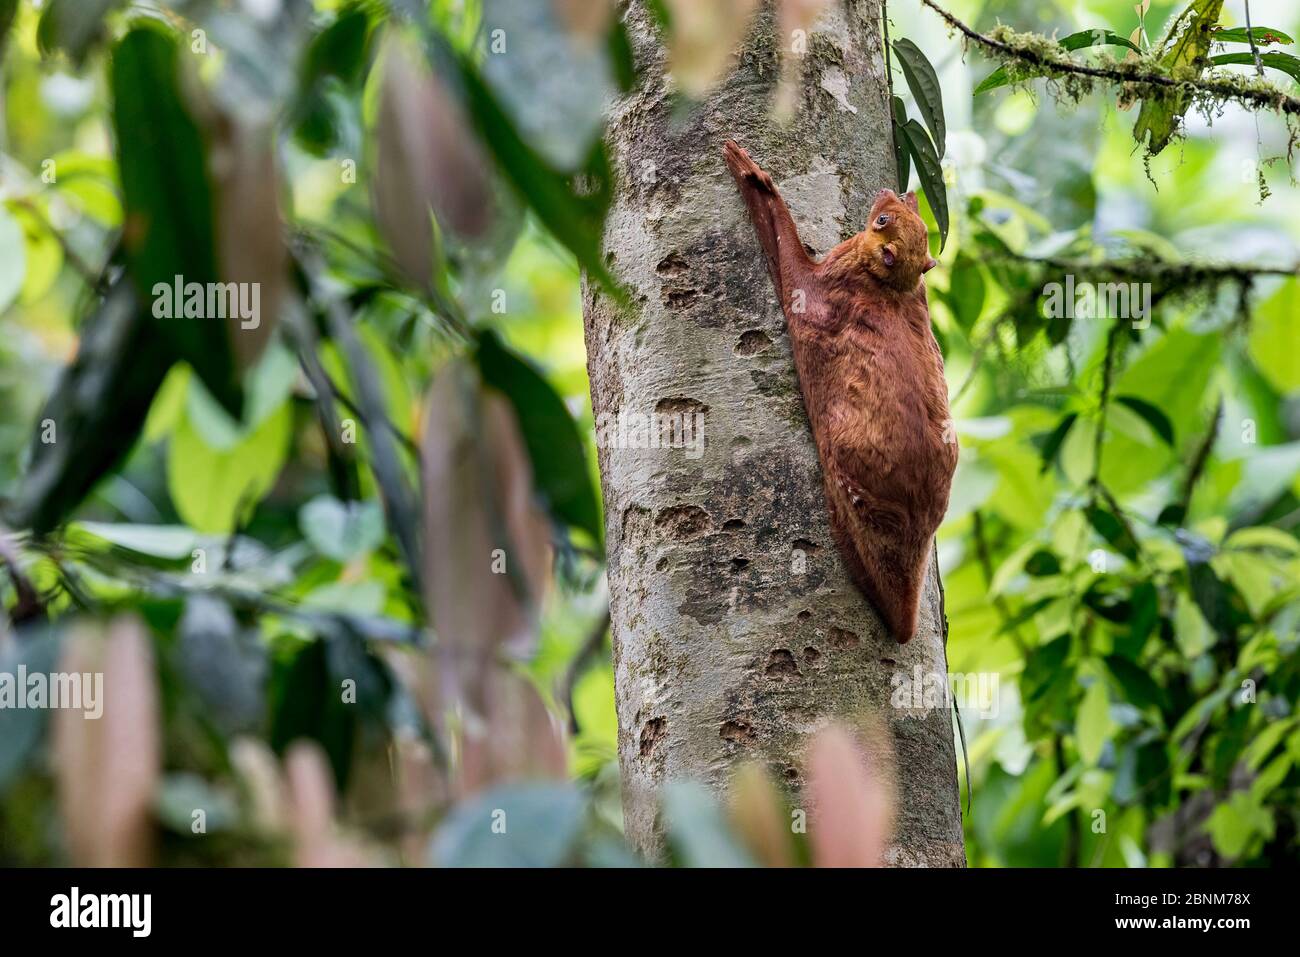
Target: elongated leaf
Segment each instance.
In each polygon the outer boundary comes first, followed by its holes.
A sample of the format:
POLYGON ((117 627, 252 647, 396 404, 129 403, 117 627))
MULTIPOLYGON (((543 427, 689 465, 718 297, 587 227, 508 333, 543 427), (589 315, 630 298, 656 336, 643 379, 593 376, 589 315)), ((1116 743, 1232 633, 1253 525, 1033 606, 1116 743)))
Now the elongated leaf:
POLYGON ((1096 505, 1088 507, 1085 513, 1091 525, 1106 541, 1120 553, 1131 560, 1136 560, 1139 553, 1139 546, 1127 527, 1117 516, 1104 506, 1096 505))
MULTIPOLYGON (((1260 60, 1264 66, 1284 72, 1300 83, 1300 58, 1290 54, 1279 52, 1261 53, 1260 60)), ((1217 55, 1210 57, 1210 63, 1217 65, 1239 64, 1254 65, 1254 56, 1249 52, 1240 52, 1217 55)))
MULTIPOLYGON (((501 394, 483 388, 478 371, 460 359, 447 363, 436 375, 427 403, 426 424, 422 442, 427 603, 438 642, 438 666, 443 687, 457 696, 469 712, 486 724, 493 712, 492 676, 499 667, 498 659, 506 650, 521 656, 531 653, 549 564, 550 527, 543 512, 535 505, 531 472, 516 414, 501 394)), ((465 730, 476 734, 482 726, 465 730)))
POLYGON ((919 177, 939 229, 941 251, 946 243, 949 227, 949 213, 945 182, 939 159, 924 127, 913 118, 902 128, 911 155, 917 167, 919 177))
POLYGON ((583 825, 587 804, 581 792, 571 785, 546 783, 497 788, 459 806, 441 822, 429 848, 431 862, 443 867, 556 867, 564 865, 571 855, 583 825))
POLYGON ((1063 417, 1054 429, 1048 434, 1041 447, 1042 466, 1040 471, 1046 472, 1054 462, 1070 430, 1077 418, 1077 413, 1069 413, 1063 417))
POLYGON ((555 170, 524 141, 470 62, 444 46, 435 47, 435 57, 448 59, 456 66, 468 113, 501 169, 524 201, 528 203, 548 230, 575 255, 581 267, 610 294, 622 300, 626 295, 606 268, 599 249, 604 220, 612 195, 613 176, 603 141, 596 141, 582 170, 581 178, 587 186, 581 193, 575 188, 574 179, 555 170))
POLYGON ((7 42, 9 32, 18 9, 19 0, 0 0, 0 52, 2 52, 7 42))
POLYGON ((949 292, 949 305, 960 327, 966 332, 970 331, 982 312, 986 294, 986 287, 982 268, 977 260, 964 254, 959 254, 951 272, 949 292))
MULTIPOLYGON (((1127 38, 1108 30, 1095 29, 1077 32, 1057 41, 1064 51, 1073 51, 1095 46, 1121 46, 1141 55, 1141 49, 1127 38)), ((1003 86, 1011 82, 1011 78, 1005 67, 999 67, 978 84, 974 91, 974 96, 1003 86)))
POLYGON ((910 39, 902 38, 894 41, 893 47, 910 90, 932 136, 938 157, 942 158, 946 149, 946 126, 942 103, 942 92, 936 72, 927 57, 910 39))
POLYGON ((433 288, 436 239, 429 209, 436 211, 439 223, 466 237, 480 236, 488 229, 493 211, 484 156, 458 104, 420 54, 398 39, 386 43, 376 136, 378 174, 372 182, 378 225, 406 275, 425 288, 433 288))
POLYGON ((75 63, 80 64, 95 41, 104 35, 104 18, 111 9, 120 4, 123 0, 48 0, 43 9, 37 32, 38 47, 44 55, 49 55, 58 50, 64 51, 75 63))
POLYGON ((147 866, 153 862, 155 833, 152 810, 162 762, 161 717, 152 639, 138 617, 120 617, 106 627, 85 623, 68 637, 59 666, 61 673, 100 675, 102 715, 91 720, 79 709, 56 709, 53 716, 52 751, 64 834, 71 858, 78 866, 147 866))
POLYGON ((172 362, 166 345, 153 333, 149 319, 129 283, 119 281, 85 324, 76 360, 66 370, 37 420, 31 446, 29 469, 12 516, 14 524, 42 535, 56 527, 76 508, 102 478, 127 455, 143 427, 151 402, 172 362))
POLYGON ((480 337, 477 359, 484 382, 504 393, 514 407, 532 463, 534 482, 538 492, 558 518, 587 532, 597 543, 602 539, 598 501, 590 477, 580 436, 577 427, 562 400, 546 380, 528 363, 504 347, 494 333, 486 332, 480 337))
MULTIPOLYGON (((1168 38, 1173 43, 1160 59, 1161 66, 1171 71, 1188 67, 1198 75, 1206 64, 1211 42, 1211 31, 1218 21, 1222 12, 1223 0, 1194 0, 1186 12, 1193 14, 1186 27, 1179 33, 1168 38)), ((1159 153, 1168 145, 1191 101, 1188 94, 1180 93, 1172 97, 1162 95, 1144 98, 1133 132, 1135 142, 1147 147, 1148 154, 1153 156, 1159 153)))
MULTIPOLYGON (((123 238, 130 272, 143 303, 155 302, 157 292, 174 290, 179 276, 184 285, 215 283, 218 279, 213 193, 207 173, 203 135, 185 105, 181 88, 179 48, 175 37, 150 21, 141 21, 116 45, 111 74, 117 149, 126 210, 123 238)), ((172 317, 156 316, 153 321, 157 333, 169 342, 177 355, 190 363, 214 397, 237 418, 243 407, 233 348, 222 322, 182 315, 185 303, 170 293, 172 317)))
POLYGON ((1213 31, 1212 36, 1213 42, 1226 43, 1230 42, 1249 43, 1252 36, 1257 46, 1265 46, 1277 43, 1284 44, 1294 43, 1293 37, 1274 27, 1256 26, 1248 30, 1244 27, 1234 28, 1220 28, 1213 31))
POLYGON ((1156 406, 1144 400, 1133 396, 1125 395, 1116 397, 1116 401, 1132 410, 1142 418, 1149 425, 1159 438, 1172 448, 1175 442, 1173 425, 1166 414, 1156 406))
POLYGON ((907 121, 906 109, 902 99, 896 95, 892 97, 893 123, 893 142, 898 178, 898 193, 906 193, 910 179, 911 165, 910 154, 903 129, 907 121))

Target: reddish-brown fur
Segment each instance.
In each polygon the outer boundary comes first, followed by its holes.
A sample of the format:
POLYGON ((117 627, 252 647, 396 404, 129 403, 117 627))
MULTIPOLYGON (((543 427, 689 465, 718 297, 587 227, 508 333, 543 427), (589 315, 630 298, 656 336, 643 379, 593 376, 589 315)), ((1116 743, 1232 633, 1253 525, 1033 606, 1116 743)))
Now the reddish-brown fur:
POLYGON ((951 425, 941 353, 931 331, 923 273, 934 265, 913 192, 901 198, 888 188, 880 191, 864 231, 835 247, 819 264, 807 255, 788 210, 770 178, 737 143, 725 143, 726 162, 743 195, 785 313, 803 397, 821 460, 833 534, 851 576, 901 645, 915 635, 919 600, 935 533, 945 514, 958 451, 951 425))

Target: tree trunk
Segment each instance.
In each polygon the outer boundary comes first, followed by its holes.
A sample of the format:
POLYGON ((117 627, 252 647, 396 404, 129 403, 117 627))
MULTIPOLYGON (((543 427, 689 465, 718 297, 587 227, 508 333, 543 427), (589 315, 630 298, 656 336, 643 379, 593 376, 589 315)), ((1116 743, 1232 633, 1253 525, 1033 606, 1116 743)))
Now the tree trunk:
POLYGON ((772 10, 759 12, 729 77, 688 114, 676 108, 665 80, 665 52, 644 8, 634 1, 626 15, 642 78, 639 86, 613 108, 609 140, 619 182, 605 237, 608 261, 631 292, 632 306, 622 308, 590 284, 584 291, 585 334, 596 423, 614 427, 621 413, 626 430, 601 447, 625 828, 632 843, 653 855, 659 847, 657 790, 668 779, 693 778, 721 791, 736 764, 758 759, 796 795, 802 784, 803 750, 808 736, 833 717, 875 710, 891 727, 899 779, 896 831, 887 859, 893 865, 964 865, 964 854, 949 703, 891 701, 898 680, 913 682, 916 672, 946 676, 943 600, 935 562, 925 585, 917 637, 900 648, 847 577, 831 537, 817 456, 804 410, 783 319, 742 202, 722 160, 722 142, 733 136, 773 175, 806 241, 818 255, 861 229, 878 188, 895 182, 878 0, 833 2, 807 37, 792 117, 785 125, 770 117, 779 64, 772 10), (636 448, 636 414, 702 415, 704 448, 636 448))

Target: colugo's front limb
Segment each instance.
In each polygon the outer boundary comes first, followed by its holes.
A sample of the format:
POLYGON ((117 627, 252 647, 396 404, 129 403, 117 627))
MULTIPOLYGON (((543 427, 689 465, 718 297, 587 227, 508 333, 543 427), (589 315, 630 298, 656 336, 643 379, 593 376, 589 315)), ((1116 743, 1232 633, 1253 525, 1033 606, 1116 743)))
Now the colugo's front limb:
POLYGON ((728 167, 740 190, 764 253, 778 298, 787 316, 804 312, 804 304, 800 300, 810 292, 807 287, 814 265, 804 248, 790 213, 769 175, 756 164, 745 150, 732 140, 726 140, 724 153, 728 167))

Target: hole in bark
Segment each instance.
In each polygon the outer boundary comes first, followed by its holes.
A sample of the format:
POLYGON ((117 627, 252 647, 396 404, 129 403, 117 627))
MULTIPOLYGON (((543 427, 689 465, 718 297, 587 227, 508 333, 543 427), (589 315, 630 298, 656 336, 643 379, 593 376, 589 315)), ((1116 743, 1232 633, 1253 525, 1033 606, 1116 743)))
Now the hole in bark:
POLYGON ((805 662, 810 665, 814 665, 819 661, 821 654, 818 649, 812 646, 808 646, 804 648, 803 656, 805 662))
POLYGON ((792 541, 792 550, 798 550, 802 551, 806 554, 812 554, 820 550, 820 546, 808 540, 800 538, 792 541))
POLYGON ((672 252, 656 265, 656 273, 661 277, 670 278, 679 276, 686 272, 689 268, 685 259, 678 252, 672 252))
POLYGON ((731 565, 734 571, 738 571, 742 570, 750 564, 750 560, 742 556, 736 556, 731 559, 731 565))
POLYGON ((720 728, 719 735, 721 739, 729 742, 745 744, 753 742, 756 738, 755 732, 749 723, 740 719, 730 719, 723 722, 720 728))
POLYGON ((799 612, 797 618, 801 621, 806 621, 811 619, 812 615, 811 610, 806 609, 799 612))
POLYGON ((706 512, 697 505, 680 505, 661 510, 655 520, 656 526, 661 533, 668 537, 680 540, 688 540, 697 537, 707 531, 711 526, 711 520, 706 512))
POLYGON ((838 650, 849 650, 857 647, 860 643, 859 637, 853 632, 837 627, 831 627, 829 634, 829 640, 832 646, 838 650))
POLYGON ((639 742, 640 755, 644 758, 651 755, 658 741, 666 735, 666 717, 657 717, 649 720, 642 727, 639 742))
POLYGON ((880 660, 881 663, 892 667, 897 663, 895 659, 890 658, 886 657, 882 657, 880 660))
POLYGON ((690 306, 698 299, 699 295, 697 291, 693 289, 683 289, 667 292, 664 297, 665 302, 669 307, 676 308, 685 308, 690 306))
POLYGON ((747 525, 744 520, 737 518, 733 518, 725 521, 722 527, 724 531, 735 531, 743 528, 747 525))
POLYGON ((774 678, 797 677, 799 673, 799 669, 793 654, 787 649, 775 649, 770 653, 765 670, 766 676, 774 678))
POLYGON ((734 352, 739 355, 748 356, 762 352, 771 347, 772 342, 769 336, 761 330, 746 330, 739 338, 734 348, 734 352))
POLYGON ((705 403, 693 398, 682 396, 661 398, 656 404, 655 411, 661 414, 703 414, 708 412, 709 408, 705 403))
POLYGON ((661 572, 667 569, 669 565, 669 561, 667 557, 663 557, 658 560, 656 564, 656 570, 661 572))

